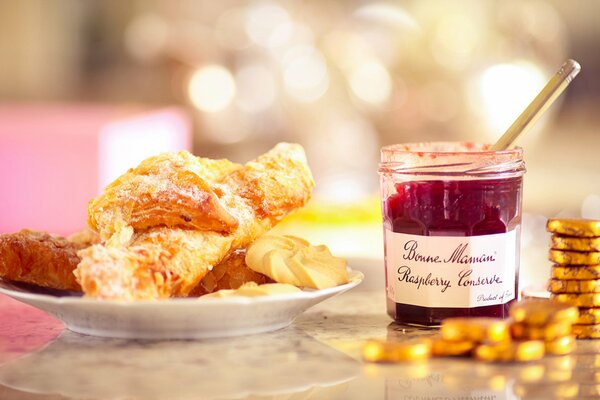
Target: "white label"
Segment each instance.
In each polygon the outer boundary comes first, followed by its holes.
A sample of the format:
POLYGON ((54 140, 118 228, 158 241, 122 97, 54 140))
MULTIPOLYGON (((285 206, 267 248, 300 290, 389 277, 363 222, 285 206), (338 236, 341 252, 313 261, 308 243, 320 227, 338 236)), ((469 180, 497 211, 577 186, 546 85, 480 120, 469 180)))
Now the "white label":
POLYGON ((385 235, 386 253, 387 297, 397 303, 408 304, 427 307, 456 308, 468 308, 504 304, 515 298, 516 259, 517 255, 517 230, 499 234, 464 237, 436 236, 422 236, 397 233, 386 230, 385 235))

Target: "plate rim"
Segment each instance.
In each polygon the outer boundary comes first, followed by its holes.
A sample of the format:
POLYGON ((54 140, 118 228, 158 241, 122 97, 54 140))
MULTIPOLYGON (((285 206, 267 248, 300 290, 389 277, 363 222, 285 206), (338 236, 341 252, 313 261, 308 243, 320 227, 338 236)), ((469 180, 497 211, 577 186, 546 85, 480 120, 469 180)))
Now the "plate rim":
POLYGON ((105 306, 129 308, 134 307, 182 307, 192 305, 198 306, 205 305, 215 306, 222 305, 250 305, 254 304, 287 301, 302 299, 314 299, 347 291, 359 285, 364 279, 364 273, 349 268, 349 282, 329 288, 304 290, 299 292, 274 294, 266 296, 247 297, 241 296, 234 296, 222 298, 214 298, 204 299, 196 297, 144 300, 133 301, 121 300, 110 300, 92 299, 76 296, 56 296, 48 294, 34 293, 26 291, 19 291, 4 287, 5 283, 0 278, 0 293, 18 300, 40 301, 57 305, 105 306))

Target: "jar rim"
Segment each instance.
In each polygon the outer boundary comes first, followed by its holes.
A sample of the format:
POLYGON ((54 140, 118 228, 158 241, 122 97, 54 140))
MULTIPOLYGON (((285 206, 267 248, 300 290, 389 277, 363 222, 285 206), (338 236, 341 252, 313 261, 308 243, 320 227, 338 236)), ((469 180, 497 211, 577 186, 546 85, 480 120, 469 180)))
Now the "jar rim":
POLYGON ((491 150, 492 144, 488 144, 472 142, 460 142, 438 141, 432 142, 417 142, 394 144, 381 147, 381 154, 410 154, 414 153, 427 154, 442 154, 447 156, 458 155, 498 155, 522 155, 524 150, 520 147, 516 147, 504 150, 491 150), (437 150, 437 148, 445 148, 457 148, 461 147, 465 150, 437 150))
POLYGON ((392 174, 422 176, 447 176, 475 178, 522 176, 526 170, 523 158, 523 149, 518 147, 512 149, 496 151, 490 149, 492 145, 486 144, 463 142, 424 142, 420 143, 411 143, 386 146, 381 149, 381 160, 378 171, 380 175, 392 174))

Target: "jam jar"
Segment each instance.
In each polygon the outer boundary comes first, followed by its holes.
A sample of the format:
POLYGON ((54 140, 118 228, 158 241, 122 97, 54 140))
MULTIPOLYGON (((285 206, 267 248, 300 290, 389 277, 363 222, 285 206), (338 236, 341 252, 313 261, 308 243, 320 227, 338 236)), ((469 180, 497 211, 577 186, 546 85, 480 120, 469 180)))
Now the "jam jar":
POLYGON ((522 185, 525 165, 521 148, 493 152, 487 144, 441 142, 390 145, 382 148, 380 167, 382 206, 384 232, 387 308, 388 313, 396 322, 428 326, 439 325, 444 318, 478 316, 507 317, 510 304, 517 299, 519 261, 522 185))

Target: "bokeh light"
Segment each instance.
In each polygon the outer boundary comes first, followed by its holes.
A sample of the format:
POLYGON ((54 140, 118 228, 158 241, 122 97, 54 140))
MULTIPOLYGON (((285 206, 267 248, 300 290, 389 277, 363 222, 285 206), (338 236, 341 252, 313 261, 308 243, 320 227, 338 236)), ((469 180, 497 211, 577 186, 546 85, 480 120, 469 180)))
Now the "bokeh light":
POLYGON ((190 80, 188 91, 190 99, 195 107, 204 112, 216 112, 225 109, 232 101, 236 92, 235 82, 230 72, 222 66, 214 65, 209 65, 201 68, 194 72, 190 80))
POLYGON ((539 68, 532 64, 524 62, 514 62, 516 63, 494 65, 486 69, 481 76, 478 84, 486 122, 490 131, 495 137, 506 130, 545 85, 545 75, 539 68))
POLYGON ((480 29, 476 24, 475 20, 466 15, 460 14, 445 16, 438 24, 435 32, 432 44, 432 52, 435 59, 440 65, 453 69, 460 70, 466 67, 471 62, 472 56, 481 40, 484 29, 480 29))
POLYGON ((285 87, 289 95, 295 99, 302 102, 313 102, 320 98, 326 91, 329 85, 329 79, 327 67, 324 59, 320 52, 314 47, 306 45, 300 45, 291 49, 285 54, 283 59, 284 71, 284 79, 285 87))
POLYGON ((359 7, 354 13, 354 15, 359 18, 378 24, 383 24, 389 27, 413 30, 419 30, 419 27, 415 20, 402 8, 397 5, 386 3, 372 3, 359 7))
POLYGON ((351 90, 356 97, 365 102, 375 105, 382 105, 389 99, 392 87, 392 83, 390 75, 386 68, 379 62, 372 60, 358 65, 351 73, 349 78, 351 90))
POLYGON ((293 28, 288 14, 286 10, 277 4, 273 3, 261 3, 248 10, 245 23, 246 32, 252 41, 260 46, 269 47, 276 47, 280 46, 286 42, 290 36, 293 28))
POLYGON ((362 36, 353 32, 345 31, 334 31, 325 37, 324 44, 325 49, 330 56, 332 60, 337 66, 343 70, 348 70, 356 67, 356 65, 368 59, 372 58, 372 51, 367 42, 362 36))
POLYGON ((277 94, 277 87, 272 72, 262 64, 255 63, 244 66, 236 73, 237 91, 237 95, 236 102, 241 109, 246 112, 254 113, 263 111, 269 108, 273 103, 277 94))

